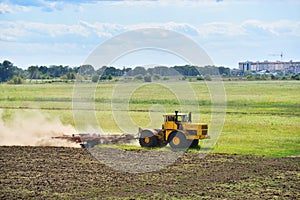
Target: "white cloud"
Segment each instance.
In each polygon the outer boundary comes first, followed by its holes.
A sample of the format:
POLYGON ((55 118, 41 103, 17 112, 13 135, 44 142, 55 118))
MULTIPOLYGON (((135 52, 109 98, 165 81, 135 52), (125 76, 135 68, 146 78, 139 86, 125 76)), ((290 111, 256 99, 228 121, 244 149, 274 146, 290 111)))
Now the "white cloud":
POLYGON ((88 37, 89 33, 84 27, 78 24, 73 25, 57 24, 50 24, 34 22, 16 21, 18 22, 4 21, 0 21, 0 24, 2 28, 0 31, 0 39, 8 41, 20 41, 27 40, 33 42, 42 38, 47 39, 48 38, 52 38, 69 35, 75 35, 83 37, 88 37))
POLYGON ((271 22, 270 23, 257 20, 247 20, 241 23, 213 22, 205 23, 197 26, 187 23, 165 22, 167 23, 143 23, 131 25, 126 25, 111 23, 96 22, 92 23, 85 21, 80 21, 79 23, 70 25, 64 24, 54 24, 34 22, 16 21, 17 22, 7 21, 0 21, 1 28, 0 31, 0 39, 7 41, 36 41, 41 39, 45 40, 53 38, 64 37, 67 42, 69 36, 73 36, 87 38, 91 36, 101 38, 109 38, 126 31, 142 28, 159 28, 176 31, 183 34, 191 36, 201 36, 206 38, 216 36, 231 37, 243 36, 264 37, 273 35, 278 37, 285 36, 293 36, 300 37, 300 21, 283 20, 271 22))
POLYGON ((292 22, 294 21, 285 20, 281 20, 276 22, 270 23, 270 25, 268 27, 272 33, 276 34, 277 35, 283 34, 284 35, 291 35, 300 36, 300 21, 292 22))
POLYGON ((89 31, 96 34, 100 37, 106 37, 108 38, 120 33, 124 31, 125 31, 125 27, 121 25, 117 24, 107 23, 101 23, 99 22, 91 23, 84 21, 80 21, 80 23, 79 23, 82 28, 84 28, 89 31))
POLYGON ((0 40, 6 41, 10 41, 17 40, 17 38, 22 37, 23 37, 27 34, 26 31, 19 26, 14 22, 4 21, 0 21, 0 27, 3 27, 0 30, 0 40))
POLYGON ((176 31, 181 33, 194 36, 199 34, 198 28, 188 23, 181 23, 171 22, 167 22, 165 23, 143 23, 139 24, 131 25, 126 26, 125 29, 129 30, 133 30, 143 28, 158 28, 170 30, 176 31))
POLYGON ((7 4, 3 2, 1 2, 0 5, 0 14, 11 13, 13 12, 13 10, 10 5, 7 4))
POLYGON ((32 10, 31 8, 27 6, 17 5, 12 4, 8 4, 4 2, 1 2, 0 5, 0 14, 3 14, 16 13, 20 11, 23 12, 28 12, 32 10))
POLYGON ((79 35, 85 37, 89 36, 88 35, 88 33, 85 28, 79 25, 75 24, 76 25, 55 24, 49 24, 30 22, 32 23, 27 23, 21 22, 26 30, 29 32, 33 33, 37 33, 41 35, 46 34, 51 37, 57 37, 65 35, 79 35))
POLYGON ((25 38, 34 40, 39 38, 34 38, 33 36, 49 37, 52 38, 69 35, 75 35, 83 37, 87 37, 94 34, 100 37, 109 38, 119 34, 123 32, 143 28, 160 28, 169 30, 173 30, 184 34, 191 35, 198 35, 198 31, 196 27, 191 25, 187 23, 177 23, 173 22, 161 23, 145 23, 133 25, 125 25, 110 23, 102 23, 100 22, 90 23, 86 21, 81 21, 77 24, 70 25, 60 24, 52 24, 33 22, 18 21, 16 22, 4 21, 0 21, 0 25, 6 29, 0 30, 0 39, 7 40, 16 40, 25 38))
POLYGON ((178 23, 174 22, 160 23, 147 23, 125 26, 123 28, 129 30, 141 28, 161 28, 175 31, 192 36, 201 35, 199 36, 207 37, 217 35, 225 37, 246 36, 252 35, 256 37, 264 36, 265 34, 277 36, 284 36, 282 35, 291 36, 300 36, 300 21, 282 20, 271 22, 265 22, 257 20, 246 20, 246 21, 239 23, 224 22, 218 21, 213 22, 205 23, 201 25, 197 26, 187 23, 178 23))
POLYGON ((282 20, 272 22, 268 23, 257 20, 247 20, 241 24, 241 26, 248 35, 261 36, 269 35, 282 36, 295 36, 300 37, 300 21, 282 20))
POLYGON ((231 36, 238 36, 245 35, 245 31, 242 28, 240 24, 236 24, 227 22, 210 22, 204 24, 202 29, 199 30, 200 33, 204 36, 216 35, 231 36))
MULTIPOLYGON (((12 10, 28 11, 35 7, 37 8, 41 8, 42 10, 47 12, 51 11, 60 10, 64 9, 67 5, 76 5, 77 2, 76 2, 61 0, 28 0, 24 1, 16 0, 7 0, 5 1, 9 4, 5 4, 10 6, 9 7, 13 8, 12 10)), ((78 2, 78 3, 82 3, 80 2, 78 2)))
POLYGON ((103 23, 99 22, 91 23, 85 21, 81 21, 80 24, 81 25, 89 29, 90 32, 92 32, 96 33, 99 37, 104 37, 109 38, 119 34, 123 32, 133 30, 147 28, 158 28, 170 30, 180 32, 180 33, 192 36, 200 35, 198 30, 197 27, 187 23, 177 23, 173 22, 159 23, 143 23, 131 25, 125 25, 109 23, 103 23))

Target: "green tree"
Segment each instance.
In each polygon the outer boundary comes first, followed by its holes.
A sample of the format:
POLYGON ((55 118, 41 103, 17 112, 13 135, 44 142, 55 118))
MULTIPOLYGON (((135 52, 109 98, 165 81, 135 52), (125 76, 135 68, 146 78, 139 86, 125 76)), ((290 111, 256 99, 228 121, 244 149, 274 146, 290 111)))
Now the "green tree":
POLYGON ((198 72, 199 70, 200 74, 205 75, 205 74, 212 75, 217 75, 221 74, 218 72, 220 71, 218 67, 214 66, 213 66, 207 65, 209 66, 202 67, 198 67, 198 72))
POLYGON ((157 80, 156 81, 161 79, 160 75, 156 74, 154 75, 153 76, 153 80, 157 80))
POLYGON ((99 75, 96 75, 96 74, 92 76, 92 82, 97 83, 99 79, 99 75))
POLYGON ((202 76, 197 76, 196 80, 197 79, 199 81, 205 80, 203 79, 205 78, 201 75, 202 76))
POLYGON ((22 78, 18 76, 12 76, 14 77, 6 82, 9 84, 22 84, 24 82, 22 78))
POLYGON ((139 67, 136 67, 132 70, 128 72, 127 71, 127 75, 132 76, 142 75, 142 76, 147 74, 147 72, 144 67, 137 66, 139 67))
POLYGON ((32 80, 33 79, 37 79, 39 75, 38 66, 30 66, 27 70, 29 74, 30 83, 32 80))
POLYGON ((150 75, 146 75, 145 77, 144 75, 144 82, 152 82, 152 79, 150 75))
POLYGON ((100 80, 111 80, 114 78, 110 75, 102 75, 100 78, 100 80))
POLYGON ((300 75, 299 74, 295 74, 291 76, 291 79, 294 80, 300 80, 300 75))
POLYGON ((206 74, 205 73, 204 78, 206 81, 211 81, 212 79, 210 75, 206 74))
POLYGON ((262 74, 261 76, 261 80, 267 80, 268 76, 266 74, 262 74))
POLYGON ((67 75, 67 79, 72 80, 73 80, 77 77, 76 76, 74 72, 70 72, 65 75, 67 75))
POLYGON ((56 78, 61 77, 61 76, 66 74, 72 70, 67 66, 57 65, 53 65, 48 68, 47 73, 51 74, 49 75, 56 78))
POLYGON ((253 76, 254 75, 250 74, 246 76, 246 79, 249 80, 253 80, 253 76))
POLYGON ((18 69, 18 68, 13 66, 13 63, 9 62, 11 61, 6 60, 4 61, 2 62, 4 63, 0 63, 0 80, 1 82, 5 82, 13 77, 15 73, 18 69))
POLYGON ((271 74, 270 78, 271 76, 271 80, 277 80, 277 77, 275 75, 271 74))
POLYGON ((83 75, 87 75, 91 76, 91 75, 95 74, 95 71, 93 66, 92 65, 88 65, 87 63, 87 65, 83 65, 79 67, 78 72, 79 74, 83 75))
POLYGON ((200 74, 197 68, 195 67, 197 66, 185 65, 183 66, 174 66, 173 68, 181 74, 181 75, 186 76, 195 76, 200 75, 200 74))
POLYGON ((154 75, 156 74, 162 76, 169 76, 178 75, 178 72, 172 68, 171 68, 164 66, 155 66, 157 67, 147 69, 147 71, 150 75, 154 75))
POLYGON ((135 79, 138 80, 143 80, 143 75, 139 74, 135 76, 135 79))
POLYGON ((230 69, 228 68, 226 68, 222 66, 220 67, 218 67, 220 75, 221 73, 223 77, 230 76, 230 69))

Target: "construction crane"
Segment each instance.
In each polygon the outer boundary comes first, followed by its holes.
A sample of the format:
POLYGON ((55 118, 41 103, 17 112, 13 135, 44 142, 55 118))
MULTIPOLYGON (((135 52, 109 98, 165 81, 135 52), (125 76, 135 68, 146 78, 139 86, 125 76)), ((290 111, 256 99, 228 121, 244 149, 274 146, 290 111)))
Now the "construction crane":
POLYGON ((282 61, 283 59, 283 52, 279 53, 281 54, 269 54, 269 56, 280 56, 281 59, 279 60, 282 61))
MULTIPOLYGON (((280 56, 281 60, 279 61, 283 62, 283 52, 279 53, 281 54, 269 54, 269 56, 280 56)), ((284 77, 286 74, 286 70, 287 70, 285 66, 283 69, 283 73, 284 77)))

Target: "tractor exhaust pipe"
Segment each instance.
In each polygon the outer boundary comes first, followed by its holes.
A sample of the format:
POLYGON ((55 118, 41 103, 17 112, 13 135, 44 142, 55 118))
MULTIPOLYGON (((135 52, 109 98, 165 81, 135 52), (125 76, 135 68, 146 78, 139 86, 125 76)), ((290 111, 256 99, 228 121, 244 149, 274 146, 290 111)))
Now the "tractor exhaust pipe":
POLYGON ((178 120, 178 111, 175 111, 175 122, 179 121, 178 120))
POLYGON ((188 114, 188 122, 192 122, 192 113, 190 111, 188 114))

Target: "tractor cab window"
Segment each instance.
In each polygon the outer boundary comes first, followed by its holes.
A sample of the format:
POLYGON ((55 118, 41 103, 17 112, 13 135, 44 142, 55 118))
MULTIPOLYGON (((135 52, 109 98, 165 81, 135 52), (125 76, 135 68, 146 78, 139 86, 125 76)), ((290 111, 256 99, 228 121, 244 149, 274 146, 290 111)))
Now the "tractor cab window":
POLYGON ((175 121, 175 117, 173 116, 167 116, 167 121, 175 121))
POLYGON ((178 115, 178 122, 187 122, 187 116, 185 115, 178 115))

